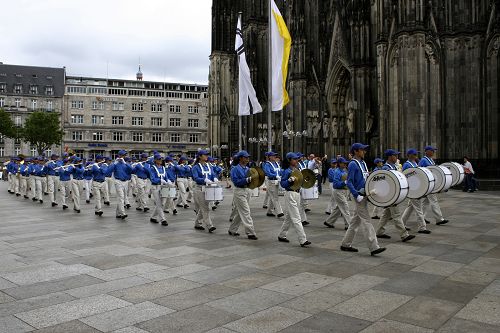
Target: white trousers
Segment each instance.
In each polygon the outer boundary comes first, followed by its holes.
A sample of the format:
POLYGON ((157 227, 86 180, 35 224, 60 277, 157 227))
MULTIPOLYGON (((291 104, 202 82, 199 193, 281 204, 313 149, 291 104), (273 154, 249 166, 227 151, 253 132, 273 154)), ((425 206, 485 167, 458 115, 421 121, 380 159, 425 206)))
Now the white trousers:
POLYGON ((436 194, 430 194, 423 198, 422 201, 422 206, 424 214, 426 213, 430 205, 430 210, 436 219, 436 221, 440 221, 444 220, 444 219, 436 194))
POLYGON ((19 179, 17 176, 17 174, 8 173, 8 175, 9 191, 17 193, 19 193, 19 179))
POLYGON ((67 200, 70 199, 71 201, 72 197, 70 196, 71 190, 71 180, 67 180, 69 181, 60 181, 60 196, 62 205, 68 206, 67 205, 67 200))
POLYGON ((155 205, 151 216, 152 219, 155 219, 160 222, 166 220, 163 210, 163 207, 161 195, 161 185, 151 185, 151 193, 154 200, 155 205))
POLYGON ((379 248, 379 246, 375 231, 375 230, 372 224, 367 221, 370 219, 367 206, 367 201, 366 197, 360 202, 355 201, 355 209, 353 217, 344 237, 342 241, 342 246, 350 247, 357 232, 359 227, 363 228, 364 237, 368 247, 371 252, 379 248))
POLYGON ((125 201, 127 189, 127 181, 123 181, 116 179, 114 179, 115 184, 115 188, 117 197, 116 216, 119 216, 126 215, 125 210, 125 201))
POLYGON ((83 188, 84 180, 73 179, 71 182, 72 194, 74 206, 75 211, 76 210, 80 210, 81 208, 80 204, 81 196, 81 192, 83 188))
POLYGON ((19 191, 23 196, 27 196, 28 194, 28 177, 24 176, 21 176, 20 179, 19 187, 19 191))
POLYGON ((34 177, 35 181, 35 198, 38 200, 43 200, 43 181, 45 177, 36 176, 34 177))
POLYGON ((37 176, 31 175, 30 175, 28 179, 28 183, 30 190, 31 195, 30 196, 31 198, 35 198, 36 200, 36 182, 35 177, 37 176))
POLYGON ((229 230, 230 232, 235 233, 238 231, 240 224, 243 224, 245 231, 247 235, 255 235, 254 225, 250 210, 249 203, 251 195, 250 189, 246 188, 241 188, 235 187, 233 193, 234 202, 237 214, 231 223, 229 230))
POLYGON ((282 207, 281 206, 279 202, 278 192, 279 190, 279 186, 277 185, 273 185, 270 180, 266 180, 266 186, 267 188, 266 195, 269 199, 267 213, 273 213, 274 209, 274 213, 278 215, 283 213, 282 207))
POLYGON ((333 225, 341 215, 344 219, 345 226, 348 227, 351 217, 349 210, 348 201, 348 194, 349 196, 348 190, 342 189, 333 189, 332 193, 334 198, 331 202, 335 201, 335 208, 331 212, 326 221, 328 223, 333 225))
POLYGON ((374 206, 374 207, 372 211, 371 216, 374 217, 376 216, 381 217, 383 209, 382 207, 374 206))
POLYGON ((415 212, 417 217, 417 220, 418 230, 426 230, 425 216, 424 215, 422 208, 422 200, 420 199, 409 199, 408 202, 408 206, 405 210, 402 216, 402 220, 405 225, 406 225, 409 218, 413 212, 415 212))
POLYGON ((290 225, 293 225, 298 237, 299 243, 302 244, 307 241, 306 236, 303 228, 299 210, 300 202, 302 201, 300 193, 292 191, 285 191, 285 217, 279 235, 280 238, 286 238, 290 225))
POLYGON ((88 201, 90 200, 90 195, 92 191, 92 179, 84 179, 83 184, 84 182, 85 194, 85 200, 88 201))
POLYGON ((147 179, 137 178, 136 182, 137 192, 137 198, 138 208, 142 209, 147 208, 147 189, 148 183, 147 179))
POLYGON ((54 203, 56 202, 56 193, 60 186, 60 181, 58 176, 52 175, 48 175, 48 181, 47 179, 48 187, 49 198, 53 204, 54 203))
POLYGON ((101 212, 102 210, 102 199, 105 198, 106 182, 102 182, 94 181, 92 183, 93 187, 93 191, 95 203, 95 212, 101 212))
POLYGON ((388 222, 392 220, 397 230, 399 231, 401 239, 405 238, 409 235, 402 220, 400 211, 398 205, 394 206, 391 206, 383 209, 382 214, 377 227, 376 234, 381 235, 385 233, 385 227, 388 222))
POLYGON ((187 202, 188 192, 186 191, 189 185, 188 184, 189 182, 187 178, 178 178, 177 181, 178 188, 177 199, 177 204, 182 205, 187 205, 187 202))
POLYGON ((195 185, 193 192, 194 201, 196 206, 197 214, 195 221, 195 226, 202 226, 203 222, 208 228, 214 227, 213 226, 210 215, 209 202, 205 200, 205 194, 202 190, 202 185, 195 185))
POLYGON ((113 188, 115 188, 114 178, 110 177, 105 177, 108 189, 107 194, 108 195, 105 201, 108 202, 110 201, 110 198, 112 194, 113 190, 113 188))

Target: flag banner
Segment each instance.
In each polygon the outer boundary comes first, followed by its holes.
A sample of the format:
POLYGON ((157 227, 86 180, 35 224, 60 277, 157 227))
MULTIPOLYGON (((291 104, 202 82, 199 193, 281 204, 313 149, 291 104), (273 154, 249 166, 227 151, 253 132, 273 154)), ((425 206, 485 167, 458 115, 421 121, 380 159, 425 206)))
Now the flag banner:
POLYGON ((272 59, 271 77, 272 105, 272 111, 281 111, 289 101, 289 97, 286 88, 286 83, 288 68, 288 64, 291 48, 291 37, 283 18, 278 8, 273 0, 270 0, 271 10, 271 28, 270 26, 271 46, 270 55, 272 59))
POLYGON ((251 81, 250 72, 246 59, 242 33, 241 28, 241 17, 238 20, 236 35, 236 51, 238 56, 239 70, 239 101, 238 114, 239 116, 254 114, 262 112, 262 108, 257 98, 256 93, 251 81))

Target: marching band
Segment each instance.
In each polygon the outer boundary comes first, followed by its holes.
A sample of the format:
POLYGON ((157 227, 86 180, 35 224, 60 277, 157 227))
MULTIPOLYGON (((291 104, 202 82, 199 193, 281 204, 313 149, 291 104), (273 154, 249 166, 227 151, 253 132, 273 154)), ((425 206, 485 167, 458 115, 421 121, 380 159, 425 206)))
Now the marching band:
MULTIPOLYGON (((9 185, 8 192, 43 204, 43 197, 46 191, 52 207, 61 205, 63 210, 68 209, 71 202, 76 213, 81 213, 81 202, 84 197, 87 204, 94 200, 96 216, 104 216, 103 205, 110 205, 111 189, 116 188, 116 218, 124 220, 128 217, 127 210, 131 208, 130 200, 135 197, 137 211, 146 213, 151 209, 150 222, 168 226, 166 213, 179 214, 178 208, 187 209, 191 207, 195 212, 194 229, 214 233, 216 229, 212 220, 212 212, 223 199, 223 190, 218 181, 227 174, 234 185, 232 209, 228 231, 229 236, 239 236, 241 225, 248 239, 258 240, 250 208, 252 193, 265 183, 266 195, 266 217, 284 218, 277 241, 289 243, 287 236, 290 226, 294 229, 301 247, 306 247, 311 244, 306 235, 308 201, 317 198, 318 192, 315 171, 311 166, 320 163, 312 156, 308 162, 300 152, 288 152, 280 165, 278 154, 271 151, 266 153, 266 161, 260 166, 249 167, 250 155, 244 149, 235 154, 228 170, 205 150, 199 150, 194 160, 181 156, 142 153, 136 158, 131 159, 125 150, 120 150, 115 160, 99 155, 93 160, 86 161, 76 156, 52 154, 48 160, 44 157, 25 158, 13 157, 6 165, 9 185), (284 193, 284 203, 282 208, 279 198, 280 193, 284 193), (154 206, 150 209, 150 197, 154 206)), ((437 167, 433 159, 436 148, 427 145, 423 158, 418 161, 418 151, 413 148, 406 150, 407 159, 398 170, 399 152, 389 148, 385 153, 386 161, 379 158, 375 159, 376 168, 370 173, 364 157, 369 146, 359 143, 353 143, 348 159, 339 155, 331 161, 328 177, 332 192, 326 211, 329 216, 323 223, 327 228, 335 228, 334 224, 338 218, 343 217, 346 232, 340 247, 341 251, 358 252, 357 248, 353 247, 353 240, 360 227, 364 230, 363 235, 372 256, 387 250, 379 245, 379 238, 391 238, 386 232, 386 224, 392 220, 402 241, 406 242, 414 238, 406 224, 415 211, 418 234, 431 234, 425 216, 428 206, 438 225, 449 223, 443 216, 436 194, 447 190, 450 186, 459 184, 465 175, 459 164, 451 162, 437 167), (381 216, 376 229, 369 220, 381 216), (368 213, 368 203, 374 204, 373 214, 368 213), (354 212, 349 211, 349 201, 354 201, 354 212), (406 199, 404 213, 399 210, 406 199)))

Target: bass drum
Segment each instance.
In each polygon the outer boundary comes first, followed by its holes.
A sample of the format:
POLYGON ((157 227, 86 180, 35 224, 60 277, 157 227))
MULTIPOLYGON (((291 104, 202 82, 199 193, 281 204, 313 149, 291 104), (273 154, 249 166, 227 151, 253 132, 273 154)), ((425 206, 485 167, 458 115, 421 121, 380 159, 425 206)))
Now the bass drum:
POLYGON ((463 181, 465 176, 465 172, 463 166, 458 163, 454 162, 447 162, 440 165, 447 168, 451 171, 452 177, 452 182, 451 186, 455 186, 461 184, 463 181))
POLYGON ((403 173, 393 170, 377 170, 369 175, 365 184, 365 192, 368 199, 373 205, 380 207, 389 207, 401 203, 407 197, 409 189, 407 178, 403 173))
POLYGON ((413 199, 418 199, 423 197, 427 195, 433 191, 435 184, 435 178, 431 171, 426 168, 422 167, 417 167, 413 168, 409 168, 403 171, 403 174, 407 177, 408 185, 409 185, 408 198, 413 199))
POLYGON ((435 184, 434 188, 431 193, 439 193, 447 190, 451 187, 452 183, 452 174, 450 170, 446 167, 442 166, 428 166, 427 168, 432 172, 435 178, 435 184))

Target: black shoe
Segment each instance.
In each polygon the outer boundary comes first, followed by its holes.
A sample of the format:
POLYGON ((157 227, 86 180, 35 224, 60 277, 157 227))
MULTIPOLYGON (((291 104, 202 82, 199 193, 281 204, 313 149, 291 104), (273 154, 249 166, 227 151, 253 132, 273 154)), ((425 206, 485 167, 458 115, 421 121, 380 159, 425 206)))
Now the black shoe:
POLYGON ((68 209, 68 206, 67 205, 63 205, 62 209, 64 210, 68 209))
POLYGON ((30 198, 26 195, 22 196, 26 199, 28 199, 30 198))
POLYGON ((167 210, 162 211, 167 214, 169 214, 169 211, 167 210))
POLYGON ((372 217, 372 219, 380 219, 380 217, 379 216, 376 216, 372 217))
POLYGON ((239 236, 241 235, 237 232, 234 232, 234 233, 230 231, 228 231, 228 234, 232 236, 239 236))
POLYGON ((248 235, 248 239, 252 240, 256 240, 259 238, 257 236, 253 235, 248 235))
POLYGON ((105 200, 104 204, 110 206, 110 202, 108 201, 107 203, 105 200))
POLYGON ((427 220, 425 220, 426 225, 427 224, 430 224, 431 222, 427 220))
POLYGON ((269 207, 267 205, 262 205, 264 206, 261 208, 266 209, 269 207))
POLYGON ((177 204, 176 207, 178 207, 182 208, 184 206, 180 204, 177 204))
POLYGON ((391 239, 391 236, 390 236, 386 234, 381 234, 383 235, 377 235, 377 238, 390 239, 391 239))
POLYGON ((411 228, 407 227, 405 227, 406 231, 411 231, 411 228))
POLYGON ((276 215, 272 213, 267 213, 266 216, 271 217, 275 217, 276 215))
POLYGON ((230 222, 232 222, 234 220, 230 218, 229 221, 230 222))
POLYGON ((210 227, 208 231, 210 232, 208 233, 211 233, 215 231, 216 229, 216 227, 210 227))
POLYGON ((116 215, 117 220, 118 219, 119 219, 123 218, 119 215, 116 215))
POLYGON ((305 241, 304 243, 300 244, 301 247, 305 247, 311 244, 311 242, 309 241, 305 241))
POLYGON ((173 211, 173 215, 177 215, 177 211, 175 208, 173 211))
POLYGON ((445 224, 449 222, 449 220, 444 219, 444 220, 437 222, 436 221, 436 225, 441 225, 445 224))
POLYGON ((54 207, 58 205, 57 203, 53 202, 52 202, 51 206, 54 207))
POLYGON ((202 226, 195 226, 194 228, 197 230, 204 230, 206 229, 202 226))
POLYGON ((358 249, 355 248, 351 246, 347 247, 348 246, 342 246, 340 247, 341 251, 352 252, 358 252, 358 249))
POLYGON ((81 213, 81 210, 75 210, 75 212, 80 213, 81 213))
POLYGON ((403 239, 402 238, 402 242, 406 242, 411 240, 415 238, 415 236, 413 235, 409 235, 403 239))
POLYGON ((91 192, 89 195, 90 198, 93 198, 93 194, 91 192))
POLYGON ((383 247, 380 248, 376 250, 372 251, 371 252, 371 256, 374 256, 385 251, 387 249, 383 247))
POLYGON ((148 195, 148 198, 151 198, 151 195, 148 195))
POLYGON ((173 201, 176 201, 177 199, 178 198, 174 198, 173 201))
POLYGON ((130 204, 126 204, 125 207, 126 209, 130 209, 131 207, 131 205, 130 204))
POLYGON ((335 228, 334 225, 330 224, 325 221, 323 224, 327 227, 330 228, 335 228))
POLYGON ((121 218, 123 220, 127 218, 129 216, 125 214, 126 215, 122 215, 121 218))
POLYGON ((47 196, 49 193, 48 192, 44 192, 43 195, 47 196))
POLYGON ((280 218, 284 216, 284 213, 281 213, 276 216, 279 218, 280 218))
POLYGON ((182 207, 185 209, 189 208, 189 204, 188 206, 187 204, 182 207))
POLYGON ((143 209, 139 207, 136 207, 136 210, 139 211, 143 211, 143 209))
POLYGON ((43 200, 39 200, 40 204, 43 204, 43 200))
POLYGON ((311 209, 307 208, 304 210, 306 213, 311 211, 311 209))
POLYGON ((164 221, 161 221, 161 225, 166 226, 168 226, 168 222, 166 220, 162 220, 164 221))
POLYGON ((20 196, 21 194, 20 193, 16 193, 16 196, 20 196))
POLYGON ((155 218, 150 218, 150 222, 153 223, 158 223, 158 220, 154 219, 155 218))
POLYGON ((38 200, 34 197, 33 196, 32 201, 36 201, 38 200))
POLYGON ((345 226, 345 230, 348 230, 349 227, 347 226, 345 226))
POLYGON ((326 215, 331 215, 331 212, 325 212, 326 215))
POLYGON ((136 197, 136 194, 133 194, 133 197, 136 197))
POLYGON ((308 221, 303 221, 301 222, 303 226, 306 226, 310 224, 308 221))
POLYGON ((102 216, 103 214, 103 212, 101 211, 99 212, 95 212, 95 215, 102 216))
POLYGON ((214 212, 217 208, 218 207, 214 205, 213 207, 212 205, 212 209, 214 212))
POLYGON ((89 204, 90 204, 90 200, 86 200, 86 203, 89 204))
POLYGON ((190 200, 189 200, 185 200, 189 203, 193 202, 190 200))
POLYGON ((144 212, 146 212, 150 210, 150 208, 146 207, 144 208, 144 212))
POLYGON ((418 233, 425 234, 429 234, 432 232, 429 230, 419 230, 418 233))
POLYGON ((288 238, 282 237, 278 237, 278 241, 281 242, 289 243, 291 241, 287 239, 288 238))

